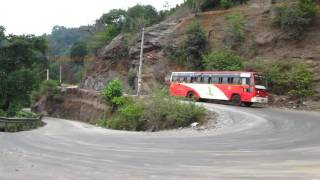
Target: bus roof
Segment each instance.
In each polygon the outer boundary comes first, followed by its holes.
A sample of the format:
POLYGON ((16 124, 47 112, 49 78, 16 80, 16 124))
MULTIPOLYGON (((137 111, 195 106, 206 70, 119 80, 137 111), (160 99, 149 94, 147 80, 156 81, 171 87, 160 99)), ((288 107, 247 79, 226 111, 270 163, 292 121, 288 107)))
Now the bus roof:
POLYGON ((239 71, 188 71, 184 72, 172 72, 172 74, 239 74, 244 73, 257 74, 257 72, 240 71, 239 71))

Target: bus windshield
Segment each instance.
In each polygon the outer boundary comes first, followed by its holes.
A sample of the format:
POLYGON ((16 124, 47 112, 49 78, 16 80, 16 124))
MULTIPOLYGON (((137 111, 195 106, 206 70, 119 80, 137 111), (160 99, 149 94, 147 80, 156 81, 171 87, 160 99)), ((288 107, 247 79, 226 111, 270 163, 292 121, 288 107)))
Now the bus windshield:
POLYGON ((267 88, 267 82, 265 77, 260 75, 255 75, 255 85, 257 89, 261 89, 266 90, 267 88))

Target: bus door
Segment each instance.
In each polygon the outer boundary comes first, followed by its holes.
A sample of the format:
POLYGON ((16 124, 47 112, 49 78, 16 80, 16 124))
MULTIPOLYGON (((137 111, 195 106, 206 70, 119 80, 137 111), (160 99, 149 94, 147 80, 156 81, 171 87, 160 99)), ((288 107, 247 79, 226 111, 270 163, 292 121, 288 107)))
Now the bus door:
POLYGON ((250 102, 252 97, 253 90, 253 86, 250 84, 252 84, 251 82, 251 78, 247 77, 241 77, 241 82, 243 90, 241 96, 241 100, 245 102, 250 102))

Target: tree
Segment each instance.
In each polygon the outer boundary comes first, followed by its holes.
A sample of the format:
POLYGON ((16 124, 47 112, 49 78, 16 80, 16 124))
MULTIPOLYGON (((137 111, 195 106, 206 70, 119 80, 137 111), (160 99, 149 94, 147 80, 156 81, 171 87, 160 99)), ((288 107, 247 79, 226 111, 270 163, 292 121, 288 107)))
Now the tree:
POLYGON ((315 18, 317 10, 317 6, 314 0, 299 0, 289 5, 285 4, 280 6, 275 7, 274 9, 277 15, 274 17, 273 22, 276 26, 282 29, 288 33, 290 37, 297 39, 301 37, 307 26, 311 25, 315 18))
POLYGON ((156 9, 153 6, 149 5, 138 5, 140 4, 137 5, 132 7, 128 9, 127 14, 126 24, 125 27, 125 31, 140 31, 142 27, 146 27, 159 21, 160 18, 158 13, 156 9))
POLYGON ((237 55, 232 52, 231 50, 227 49, 224 49, 216 51, 204 56, 203 59, 204 66, 206 70, 227 70, 233 71, 242 69, 243 65, 243 59, 237 55))
POLYGON ((202 68, 201 67, 201 58, 205 50, 206 45, 207 41, 207 37, 205 31, 201 27, 201 26, 198 22, 194 22, 187 28, 186 32, 186 36, 187 36, 184 42, 184 49, 186 57, 187 64, 192 67, 198 69, 202 68))
POLYGON ((5 28, 2 26, 0 26, 0 39, 4 38, 5 34, 5 28))
POLYGON ((48 48, 45 39, 41 37, 37 37, 30 35, 24 36, 17 36, 13 35, 5 36, 4 33, 4 28, 1 28, 1 34, 3 41, 7 41, 4 45, 0 46, 0 109, 6 111, 29 105, 30 103, 30 92, 38 87, 40 82, 41 76, 45 77, 43 69, 45 69, 47 62, 45 54, 48 48))
POLYGON ((88 53, 87 46, 85 42, 78 42, 74 44, 73 45, 71 48, 70 57, 73 61, 74 62, 79 65, 83 65, 84 60, 88 53))
POLYGON ((106 26, 111 25, 117 26, 116 27, 121 29, 125 21, 127 16, 127 12, 125 10, 119 9, 112 9, 107 13, 102 15, 97 22, 97 23, 101 23, 106 26))

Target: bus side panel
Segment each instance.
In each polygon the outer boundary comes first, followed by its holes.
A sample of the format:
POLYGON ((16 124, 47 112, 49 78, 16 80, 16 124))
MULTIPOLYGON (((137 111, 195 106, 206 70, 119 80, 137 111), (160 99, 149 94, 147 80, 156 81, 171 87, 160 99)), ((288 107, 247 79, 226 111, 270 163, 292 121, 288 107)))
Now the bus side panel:
POLYGON ((188 92, 193 92, 195 97, 197 98, 201 98, 200 97, 197 91, 190 87, 186 84, 180 83, 171 83, 170 88, 170 92, 169 92, 171 96, 173 96, 186 97, 188 92))
POLYGON ((231 100, 232 96, 235 94, 237 94, 241 96, 242 98, 243 89, 241 85, 235 85, 221 84, 217 84, 214 86, 217 86, 223 93, 224 91, 224 93, 228 99, 226 100, 231 100))

